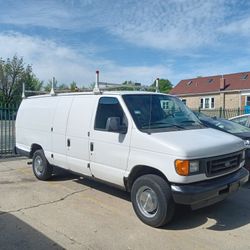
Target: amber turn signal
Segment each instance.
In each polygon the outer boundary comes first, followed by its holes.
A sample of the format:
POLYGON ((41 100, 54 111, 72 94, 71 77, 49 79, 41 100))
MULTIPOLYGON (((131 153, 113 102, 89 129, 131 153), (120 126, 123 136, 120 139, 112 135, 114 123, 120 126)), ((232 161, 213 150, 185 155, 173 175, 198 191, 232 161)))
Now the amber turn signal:
POLYGON ((175 166, 176 172, 180 175, 185 176, 189 175, 189 161, 187 160, 176 160, 175 162, 175 166))

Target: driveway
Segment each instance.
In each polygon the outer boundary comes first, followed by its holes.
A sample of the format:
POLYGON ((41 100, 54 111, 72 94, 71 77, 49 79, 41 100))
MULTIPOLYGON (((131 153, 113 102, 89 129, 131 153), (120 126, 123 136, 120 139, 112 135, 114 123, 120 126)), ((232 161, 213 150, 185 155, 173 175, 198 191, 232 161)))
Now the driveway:
POLYGON ((175 217, 172 223, 165 228, 155 229, 145 225, 137 218, 133 211, 128 193, 73 175, 62 173, 47 182, 38 181, 33 175, 32 170, 26 159, 16 159, 0 162, 0 249, 112 249, 116 250, 121 249, 211 249, 250 249, 250 183, 246 184, 240 191, 221 203, 192 212, 188 207, 178 207, 175 217))

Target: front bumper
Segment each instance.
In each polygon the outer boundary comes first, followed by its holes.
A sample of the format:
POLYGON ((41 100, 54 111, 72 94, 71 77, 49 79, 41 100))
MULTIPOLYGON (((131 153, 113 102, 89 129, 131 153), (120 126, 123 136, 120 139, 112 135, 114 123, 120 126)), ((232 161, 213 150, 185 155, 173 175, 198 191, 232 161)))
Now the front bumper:
POLYGON ((249 147, 246 151, 245 167, 246 169, 250 171, 250 151, 249 147))
POLYGON ((208 206, 224 199, 231 193, 237 191, 244 183, 248 181, 249 176, 249 172, 244 167, 234 172, 225 176, 220 177, 201 182, 183 185, 176 184, 172 184, 171 187, 172 192, 174 201, 179 204, 191 205, 192 209, 197 209, 203 207, 208 206))

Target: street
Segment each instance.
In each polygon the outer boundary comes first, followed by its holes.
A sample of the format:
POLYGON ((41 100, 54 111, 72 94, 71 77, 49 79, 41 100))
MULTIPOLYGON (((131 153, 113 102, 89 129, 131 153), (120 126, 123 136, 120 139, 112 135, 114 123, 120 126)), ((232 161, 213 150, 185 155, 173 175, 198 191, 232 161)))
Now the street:
POLYGON ((133 210, 129 194, 97 182, 69 174, 61 173, 46 182, 39 181, 34 177, 31 166, 27 164, 27 159, 17 158, 13 160, 0 161, 0 249, 113 249, 226 249, 250 249, 250 182, 226 200, 212 206, 195 211, 191 211, 188 207, 178 207, 173 221, 166 227, 158 229, 152 228, 142 223, 136 216, 133 210))

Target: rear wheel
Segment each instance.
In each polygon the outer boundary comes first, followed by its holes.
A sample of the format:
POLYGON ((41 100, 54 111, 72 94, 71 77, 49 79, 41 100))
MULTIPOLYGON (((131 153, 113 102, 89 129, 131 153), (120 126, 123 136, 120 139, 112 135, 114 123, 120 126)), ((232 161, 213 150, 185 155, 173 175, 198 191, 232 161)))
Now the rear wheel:
POLYGON ((174 214, 175 205, 172 197, 170 188, 168 184, 162 177, 153 174, 149 174, 140 177, 135 181, 132 187, 131 194, 131 198, 134 210, 137 215, 144 223, 154 227, 159 227, 164 225, 171 221, 174 214))
POLYGON ((53 169, 52 167, 47 160, 42 149, 36 150, 33 156, 33 159, 32 164, 34 175, 40 180, 48 180, 52 175, 53 169))

